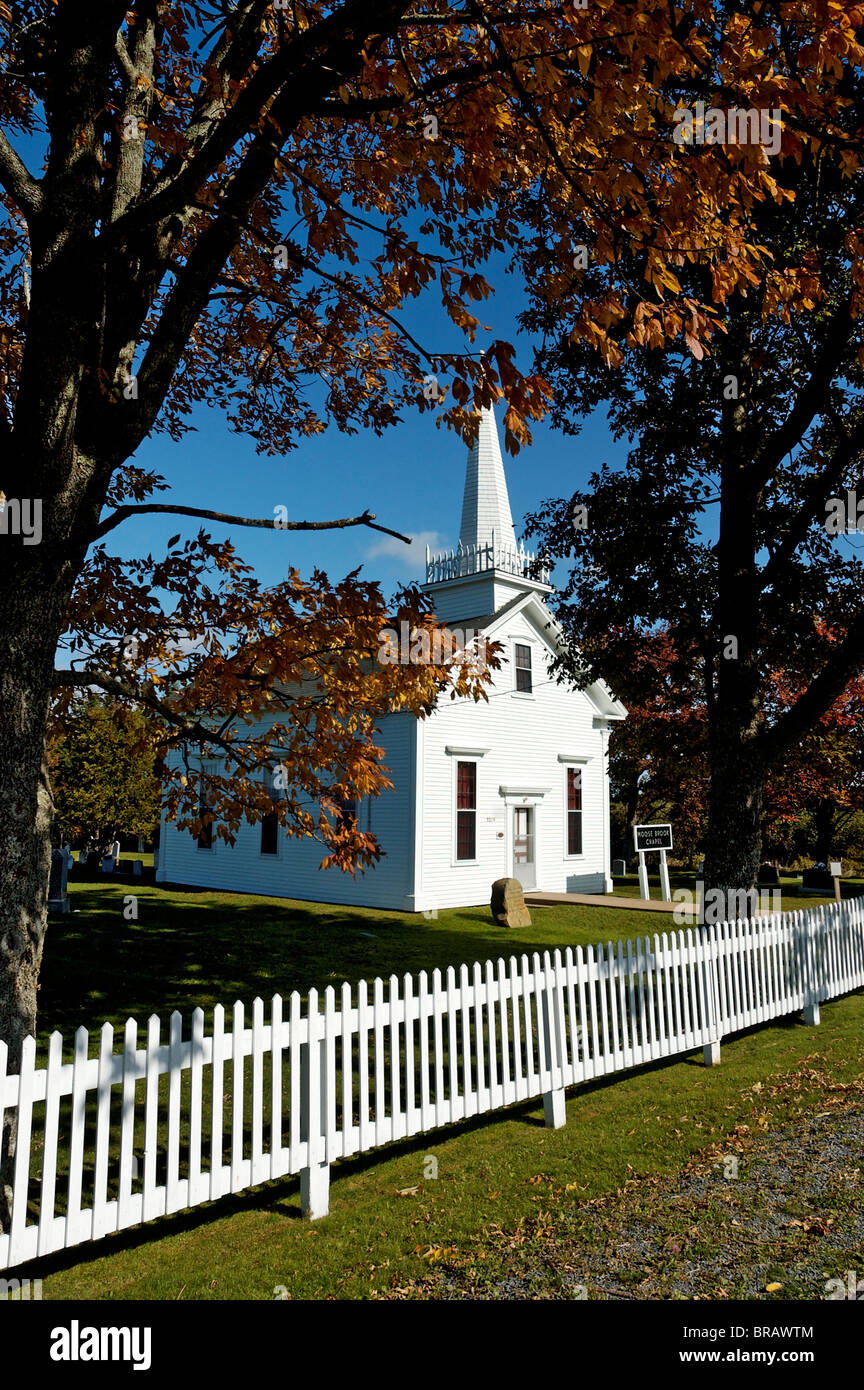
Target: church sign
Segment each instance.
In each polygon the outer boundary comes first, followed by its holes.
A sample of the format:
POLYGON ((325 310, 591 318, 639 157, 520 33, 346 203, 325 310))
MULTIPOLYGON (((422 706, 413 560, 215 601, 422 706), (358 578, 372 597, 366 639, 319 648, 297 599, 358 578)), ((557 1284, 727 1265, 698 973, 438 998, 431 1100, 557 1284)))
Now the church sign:
POLYGON ((645 854, 651 852, 660 852, 660 875, 662 900, 671 902, 671 895, 666 852, 672 849, 672 826, 667 823, 634 825, 634 843, 639 859, 639 872, 640 896, 645 901, 651 900, 645 854))
POLYGON ((635 848, 637 852, 662 850, 667 851, 673 849, 671 824, 644 824, 634 826, 635 848))

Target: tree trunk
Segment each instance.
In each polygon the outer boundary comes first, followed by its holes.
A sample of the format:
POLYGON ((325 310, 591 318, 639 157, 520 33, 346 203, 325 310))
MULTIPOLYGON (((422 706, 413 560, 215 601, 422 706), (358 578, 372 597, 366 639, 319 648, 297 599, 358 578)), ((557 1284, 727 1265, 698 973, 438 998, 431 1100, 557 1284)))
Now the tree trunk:
POLYGON ((829 863, 834 847, 835 821, 835 803, 827 799, 823 799, 817 804, 815 816, 816 837, 814 855, 816 862, 829 863))
POLYGON ((756 532, 757 500, 751 470, 753 428, 748 415, 748 397, 752 385, 759 380, 747 331, 740 343, 728 342, 729 367, 736 385, 735 397, 724 403, 723 446, 720 468, 720 510, 717 552, 717 634, 720 648, 716 665, 716 687, 709 709, 710 781, 704 891, 725 894, 724 917, 737 915, 738 894, 751 890, 757 882, 761 851, 761 823, 765 770, 759 742, 761 719, 761 675, 760 584, 756 559, 761 543, 756 532))
POLYGON ((704 876, 706 892, 719 889, 727 896, 751 889, 757 882, 761 856, 761 823, 764 771, 752 739, 743 730, 730 727, 731 721, 724 721, 713 742, 708 812, 708 829, 704 876))
MULTIPOLYGON (((13 555, 10 547, 19 543, 12 537, 2 538, 0 581, 0 766, 4 771, 0 784, 0 1039, 8 1048, 7 1068, 13 1073, 19 1070, 23 1039, 35 1033, 38 979, 47 921, 47 897, 50 869, 51 797, 45 762, 45 739, 56 644, 62 626, 65 598, 34 583, 35 564, 23 562, 20 550, 13 555)), ((5 1118, 0 1141, 0 1228, 8 1230, 16 1114, 5 1118)))

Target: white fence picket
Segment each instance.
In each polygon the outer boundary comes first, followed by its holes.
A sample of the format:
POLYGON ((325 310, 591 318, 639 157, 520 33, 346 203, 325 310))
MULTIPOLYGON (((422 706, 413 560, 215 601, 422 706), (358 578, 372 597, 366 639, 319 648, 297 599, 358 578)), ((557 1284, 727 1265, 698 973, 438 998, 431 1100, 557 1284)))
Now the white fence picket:
MULTIPOLYGON (((76 1244, 92 1236, 92 1211, 82 1209, 84 1164, 84 1145, 86 1124, 87 1074, 89 1035, 84 1027, 76 1029, 73 1058, 71 1125, 69 1156, 69 1176, 67 1200, 67 1239, 70 1244, 76 1244)), ((14 1212, 12 1229, 14 1245, 14 1212)))
POLYGON ((231 1149, 230 1192, 235 1193, 241 1191, 246 1184, 244 1180, 244 1128, 245 1072, 244 1026, 245 1010, 241 1001, 236 1001, 233 1010, 231 1044, 231 1149))
POLYGON ((289 998, 289 1035, 288 1039, 289 1061, 289 1145, 290 1163, 287 1171, 293 1174, 299 1172, 305 1163, 305 1141, 301 1141, 301 998, 295 990, 289 998))
MULTIPOLYGON (((98 1239, 116 1228, 117 1211, 116 1202, 108 1200, 108 1184, 113 1063, 114 1029, 107 1023, 101 1028, 97 1093, 97 1124, 95 1144, 93 1215, 92 1239, 98 1239)), ((47 1145, 46 1141, 46 1152, 43 1156, 43 1189, 40 1195, 40 1236, 47 1145)), ((181 1205, 189 1205, 186 1200, 181 1205)))
POLYGON ((193 1011, 190 1047, 189 1172, 190 1205, 196 1205, 208 1198, 208 1177, 202 1173, 203 1082, 205 1053, 204 1028, 204 1012, 200 1007, 193 1011))
MULTIPOLYGON (((55 1031, 50 1037, 46 1072, 46 1093, 45 1130, 40 1191, 40 1207, 38 1255, 46 1254, 65 1247, 66 1218, 55 1218, 55 1203, 61 1091, 60 1078, 62 1067, 62 1035, 55 1031)), ((5 1044, 0 1046, 0 1091, 5 1061, 5 1044)), ((2 1132, 2 1107, 0 1107, 0 1132, 2 1132)))
POLYGON ((373 986, 374 1083, 374 1143, 376 1147, 386 1142, 389 1138, 386 1109, 384 1037, 385 1033, 385 1013, 383 981, 376 977, 373 986))
POLYGON ((401 1040, 404 1024, 404 1008, 399 992, 399 983, 397 975, 390 975, 388 988, 389 1038, 391 1109, 392 1124, 391 1137, 395 1140, 406 1136, 407 1128, 402 1096, 401 1073, 401 1040))
MULTIPOLYGON (((38 1248, 38 1242, 32 1251, 27 1226, 27 1211, 29 1195, 29 1174, 31 1151, 32 1116, 34 1097, 36 1044, 34 1038, 28 1037, 23 1041, 18 1084, 17 1107, 17 1140, 14 1163, 13 1191, 9 1248, 9 1264, 24 1263, 38 1248)), ((33 1234, 38 1238, 38 1228, 33 1228, 33 1234)), ((77 1184, 80 1191, 80 1170, 77 1184)), ((74 1236, 77 1242, 77 1229, 74 1236)))
POLYGON ((256 1185, 268 1179, 271 1173, 270 1154, 265 1154, 263 1137, 264 1121, 264 1053, 272 1049, 272 1038, 268 1041, 265 1031, 263 999, 256 997, 253 1001, 253 1013, 251 1046, 252 1068, 251 1085, 252 1089, 251 1104, 251 1185, 256 1185))
POLYGON ((417 1008, 413 986, 413 977, 409 974, 405 974, 403 983, 404 1017, 405 1078, 405 1099, 406 1133, 411 1136, 418 1131, 419 1125, 416 1104, 416 1053, 414 1044, 415 1030, 414 1025, 417 1014, 417 1008))
POLYGON ((140 1192, 133 1193, 133 1184, 137 1175, 137 1159, 135 1153, 136 1085, 138 1078, 138 1026, 134 1019, 128 1018, 124 1031, 124 1048, 122 1060, 121 1124, 121 1146, 119 1170, 118 1211, 118 1230, 139 1223, 143 1218, 143 1199, 140 1192))
MULTIPOLYGON (((160 1071, 160 1044, 161 1022, 158 1016, 152 1015, 148 1021, 145 1108, 145 1140, 143 1182, 143 1221, 164 1215, 165 1190, 157 1185, 158 1131, 160 1071)), ((69 1220, 71 1225, 73 1208, 70 1194, 70 1207, 69 1220)))
POLYGON ((337 1017, 335 1003, 335 989, 329 985, 325 991, 323 1066, 324 1070, 323 1085, 324 1107, 325 1112, 322 1116, 322 1131, 325 1137, 325 1153, 323 1157, 329 1163, 335 1158, 341 1156, 341 1145, 337 1143, 336 1116, 337 1112, 336 1059, 336 1027, 337 1017))
POLYGON ((169 1021, 169 1061, 168 1074, 169 1082, 167 1134, 166 1138, 167 1158, 166 1185, 166 1212, 171 1213, 180 1210, 189 1205, 188 1180, 181 1180, 179 1175, 180 1155, 181 1100, 183 1069, 182 1017, 178 1011, 173 1011, 169 1021))
POLYGON ((210 1199, 218 1198, 227 1190, 223 1160, 224 1050, 224 1009, 221 1004, 214 1007, 211 1076, 211 1149, 210 1172, 210 1199))
MULTIPOLYGON (((458 1006, 459 996, 454 967, 447 967, 445 1003, 448 1025, 448 1083, 450 1114, 451 1121, 456 1121, 464 1116, 464 1099, 460 1092, 458 1064, 458 1006)), ((406 1056, 409 1055, 409 1043, 406 1035, 406 1056)))
POLYGON ((357 1150, 353 1119, 353 1022, 354 1016, 351 987, 347 982, 342 985, 341 998, 342 1078, 342 1121, 343 1155, 353 1154, 357 1150))

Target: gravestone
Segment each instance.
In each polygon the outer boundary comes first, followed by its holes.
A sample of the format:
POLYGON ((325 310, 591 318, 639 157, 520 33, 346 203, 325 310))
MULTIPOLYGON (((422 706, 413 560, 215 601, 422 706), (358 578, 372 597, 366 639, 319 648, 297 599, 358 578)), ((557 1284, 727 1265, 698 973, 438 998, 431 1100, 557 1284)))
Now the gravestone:
POLYGON ((116 861, 112 855, 102 855, 101 870, 103 874, 109 874, 114 872, 116 861))
POLYGON ((142 877, 143 869, 143 861, 139 859, 132 862, 132 870, 133 876, 142 877))
POLYGON ((780 886, 780 878, 779 871, 775 865, 765 863, 760 866, 758 877, 758 884, 766 886, 780 886))
POLYGON ((621 877, 626 875, 626 861, 623 859, 613 859, 611 863, 611 873, 613 877, 621 877))
POLYGON ((497 924, 511 928, 530 927, 532 924, 530 915, 525 904, 522 884, 516 878, 503 878, 493 882, 491 894, 491 909, 494 920, 497 924))
POLYGON ((829 869, 824 865, 815 865, 803 871, 801 879, 801 889, 818 892, 833 893, 834 881, 829 869))
POLYGON ((68 861, 65 852, 59 849, 53 849, 51 857, 51 866, 49 883, 48 912, 66 914, 71 911, 67 890, 68 861))

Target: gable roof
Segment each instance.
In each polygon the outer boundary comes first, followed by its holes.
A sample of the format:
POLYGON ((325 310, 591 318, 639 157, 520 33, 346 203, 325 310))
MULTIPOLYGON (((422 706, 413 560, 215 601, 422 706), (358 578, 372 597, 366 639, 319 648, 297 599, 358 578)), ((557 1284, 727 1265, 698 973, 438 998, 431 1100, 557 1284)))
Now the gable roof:
MULTIPOLYGON (((471 629, 484 634, 493 640, 495 632, 510 617, 521 611, 531 621, 550 650, 556 655, 567 645, 563 629, 537 592, 530 591, 516 596, 494 613, 470 618, 448 620, 447 626, 451 629, 471 629)), ((582 690, 594 706, 599 717, 613 721, 623 721, 627 716, 626 707, 614 697, 604 681, 596 680, 582 690)))

